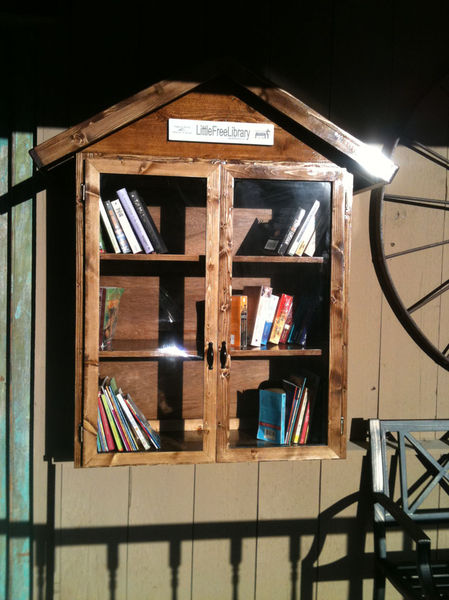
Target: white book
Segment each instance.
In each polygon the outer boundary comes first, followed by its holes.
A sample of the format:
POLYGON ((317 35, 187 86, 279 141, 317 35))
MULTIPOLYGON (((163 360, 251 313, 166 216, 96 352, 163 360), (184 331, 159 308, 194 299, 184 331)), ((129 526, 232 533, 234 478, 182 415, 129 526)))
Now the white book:
POLYGON ((301 257, 304 253, 305 249, 311 238, 315 234, 316 228, 316 215, 314 215, 309 221, 307 226, 303 233, 302 237, 294 254, 301 257))
POLYGON ((128 218, 121 204, 119 199, 111 200, 111 203, 121 226, 133 253, 138 253, 142 251, 142 248, 135 235, 128 218))
POLYGON ((300 226, 295 233, 291 242, 287 250, 286 254, 290 256, 294 256, 304 233, 309 223, 315 216, 320 206, 320 202, 317 200, 315 200, 311 208, 306 216, 300 226))
POLYGON ((261 344, 263 334, 265 325, 267 312, 270 308, 271 288, 267 295, 261 295, 259 302, 258 308, 255 321, 253 330, 250 345, 255 346, 260 346, 261 344))
POLYGON ((106 212, 103 202, 100 197, 99 203, 100 211, 100 217, 108 235, 110 241, 113 247, 114 253, 120 253, 121 251, 120 247, 117 240, 109 219, 106 212))

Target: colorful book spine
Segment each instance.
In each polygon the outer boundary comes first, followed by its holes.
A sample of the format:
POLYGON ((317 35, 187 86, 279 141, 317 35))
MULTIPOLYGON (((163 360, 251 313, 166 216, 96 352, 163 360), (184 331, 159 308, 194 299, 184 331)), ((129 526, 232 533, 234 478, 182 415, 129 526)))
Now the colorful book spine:
POLYGON ((139 240, 141 247, 146 254, 154 253, 154 248, 131 201, 126 188, 122 188, 116 191, 125 212, 134 231, 139 240))
POLYGON ((155 224, 147 205, 145 204, 136 190, 131 190, 129 193, 129 197, 143 225, 154 248, 157 253, 167 253, 167 248, 155 224))
POLYGON ((293 320, 294 308, 293 303, 292 303, 288 312, 282 333, 279 342, 281 344, 286 344, 288 341, 289 334, 292 324, 293 320))
POLYGON ((143 434, 141 429, 134 417, 129 407, 126 403, 121 392, 115 394, 117 398, 120 403, 121 407, 134 431, 137 438, 145 450, 149 450, 151 447, 146 438, 143 434))
POLYGON ((285 445, 286 444, 290 446, 301 402, 305 387, 306 378, 298 378, 297 382, 293 382, 288 380, 284 380, 283 384, 287 390, 293 389, 293 399, 291 406, 289 417, 284 440, 285 445))
POLYGON ((116 450, 122 452, 124 448, 114 419, 108 398, 106 392, 102 386, 101 391, 101 398, 103 405, 114 440, 116 450))
POLYGON ((246 295, 233 295, 231 298, 231 310, 230 333, 230 345, 236 348, 247 348, 247 306, 248 300, 246 295))
POLYGON ((265 311, 268 301, 268 300, 272 293, 272 288, 269 286, 245 286, 242 293, 248 297, 248 343, 253 346, 260 346, 264 327, 266 319, 265 316, 265 311))
POLYGON ((124 424, 119 413, 112 393, 110 388, 107 386, 103 389, 105 390, 105 394, 109 402, 110 411, 115 422, 116 427, 122 442, 123 446, 126 451, 132 451, 131 445, 126 432, 124 424))
POLYGON ((101 393, 99 390, 98 399, 98 405, 101 419, 104 433, 108 450, 114 450, 115 446, 113 436, 103 404, 101 397, 101 393))
POLYGON ((131 249, 121 226, 115 212, 110 200, 104 200, 104 207, 110 222, 112 228, 115 235, 116 240, 119 245, 121 252, 125 254, 131 253, 131 249))
POLYGON ((292 438, 292 445, 298 445, 303 424, 307 403, 308 405, 308 391, 306 387, 302 395, 300 408, 298 414, 296 421, 292 438))
POLYGON ((139 424, 140 424, 144 431, 148 436, 151 442, 152 442, 156 449, 160 449, 161 445, 161 441, 159 435, 150 424, 141 411, 132 399, 128 392, 124 398, 139 424))
POLYGON ((269 342, 274 344, 278 344, 282 333, 284 328, 288 313, 292 305, 293 301, 293 296, 287 295, 289 294, 282 293, 278 304, 274 318, 270 336, 269 338, 269 342))
POLYGON ((266 318, 264 327, 261 339, 261 345, 265 346, 268 342, 274 319, 279 299, 279 296, 272 294, 267 304, 266 311, 266 318))

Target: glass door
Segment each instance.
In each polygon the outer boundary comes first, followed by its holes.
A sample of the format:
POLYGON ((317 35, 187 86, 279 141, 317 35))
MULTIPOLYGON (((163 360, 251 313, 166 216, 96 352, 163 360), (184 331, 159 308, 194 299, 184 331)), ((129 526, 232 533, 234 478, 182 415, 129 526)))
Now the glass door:
POLYGON ((340 455, 340 423, 344 413, 344 367, 341 354, 344 343, 344 328, 339 320, 345 313, 343 262, 333 249, 332 236, 344 235, 344 197, 341 172, 323 167, 306 168, 297 166, 255 165, 249 166, 228 166, 224 167, 220 254, 220 305, 226 308, 220 314, 220 390, 218 402, 218 461, 265 460, 334 456, 340 455))
POLYGON ((218 272, 218 169, 207 165, 161 162, 143 163, 139 160, 93 159, 86 162, 85 251, 85 293, 84 430, 88 432, 84 444, 83 465, 206 462, 215 459, 215 443, 216 335, 218 272), (124 216, 132 227, 130 233, 124 216))

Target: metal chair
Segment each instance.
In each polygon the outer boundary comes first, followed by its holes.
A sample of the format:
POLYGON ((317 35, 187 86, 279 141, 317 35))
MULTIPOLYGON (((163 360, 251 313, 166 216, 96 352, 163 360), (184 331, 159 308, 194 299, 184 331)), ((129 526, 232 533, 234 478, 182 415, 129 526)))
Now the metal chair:
POLYGON ((444 559, 445 550, 432 551, 431 544, 449 523, 449 500, 449 455, 445 449, 445 436, 449 431, 449 420, 386 420, 370 419, 370 453, 372 472, 374 549, 375 555, 374 600, 385 599, 385 588, 386 578, 408 600, 449 598, 449 560, 444 559), (422 437, 440 440, 432 443, 437 452, 430 453, 429 444, 422 437), (392 545, 398 544, 398 536, 393 531, 400 532, 399 537, 402 548, 392 550, 392 545), (395 494, 395 487, 399 481, 399 490, 395 494), (433 454, 440 455, 436 459, 433 454))

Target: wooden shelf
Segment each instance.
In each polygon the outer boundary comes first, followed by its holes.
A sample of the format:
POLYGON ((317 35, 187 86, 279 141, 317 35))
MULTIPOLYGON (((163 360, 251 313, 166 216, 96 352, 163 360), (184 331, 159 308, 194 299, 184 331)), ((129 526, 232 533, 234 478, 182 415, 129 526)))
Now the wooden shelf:
POLYGON ((116 358, 174 358, 195 360, 202 360, 202 356, 198 355, 196 344, 191 343, 184 345, 174 345, 161 346, 157 340, 119 339, 113 341, 113 346, 111 350, 107 350, 99 351, 99 359, 116 358))
POLYGON ((242 357, 257 357, 264 356, 270 358, 278 356, 321 356, 323 353, 322 349, 318 348, 304 348, 292 345, 273 345, 265 347, 249 347, 245 349, 234 348, 230 347, 230 355, 237 358, 242 357))
POLYGON ((233 262, 256 263, 282 263, 286 264, 290 263, 294 264, 301 263, 317 263, 319 264, 324 262, 323 257, 289 256, 245 256, 233 255, 233 262))
POLYGON ((160 262, 199 262, 203 258, 204 260, 204 255, 194 254, 190 255, 178 254, 159 254, 155 253, 151 254, 140 254, 100 253, 100 261, 137 261, 160 262))

